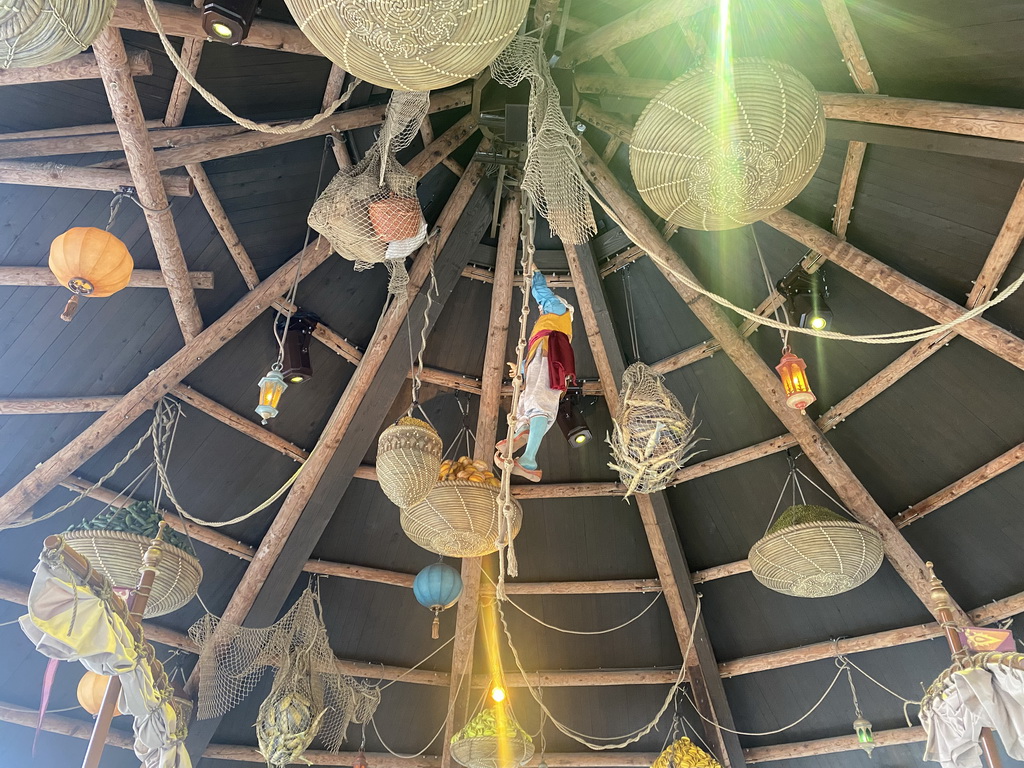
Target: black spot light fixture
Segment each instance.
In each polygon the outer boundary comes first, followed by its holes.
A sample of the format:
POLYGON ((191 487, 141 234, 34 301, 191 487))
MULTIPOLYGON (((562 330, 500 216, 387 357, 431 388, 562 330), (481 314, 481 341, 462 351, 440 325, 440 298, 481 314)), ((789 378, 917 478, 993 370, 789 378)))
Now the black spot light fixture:
POLYGON ((251 24, 257 12, 260 0, 207 0, 203 3, 202 18, 203 27, 209 39, 233 45, 239 45, 248 35, 251 24))

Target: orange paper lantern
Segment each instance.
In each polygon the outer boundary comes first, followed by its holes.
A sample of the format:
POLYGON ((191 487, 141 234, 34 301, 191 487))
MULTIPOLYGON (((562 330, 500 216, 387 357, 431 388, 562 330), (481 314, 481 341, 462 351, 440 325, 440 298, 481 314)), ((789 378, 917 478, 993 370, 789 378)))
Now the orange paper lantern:
POLYGON ((801 411, 816 401, 816 397, 810 388, 806 373, 806 363, 786 347, 782 358, 776 369, 780 376, 787 398, 787 405, 791 408, 801 411))
POLYGON ((54 239, 51 245, 49 259, 49 268, 59 282, 75 294, 69 302, 62 319, 70 320, 76 308, 79 296, 98 297, 107 297, 127 286, 134 266, 132 257, 124 243, 107 231, 93 227, 75 227, 54 239))
MULTIPOLYGON (((87 670, 82 677, 77 688, 77 696, 80 706, 94 716, 98 715, 107 686, 112 678, 87 670)), ((122 714, 116 704, 115 706, 114 717, 122 714)))

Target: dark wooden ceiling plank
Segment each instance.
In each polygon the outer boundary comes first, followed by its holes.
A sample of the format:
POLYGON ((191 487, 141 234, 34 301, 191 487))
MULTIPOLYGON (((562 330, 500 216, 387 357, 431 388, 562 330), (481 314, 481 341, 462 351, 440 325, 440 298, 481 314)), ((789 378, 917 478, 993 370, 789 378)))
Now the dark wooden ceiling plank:
MULTIPOLYGON (((779 380, 753 348, 740 334, 717 305, 682 282, 680 274, 693 284, 698 282, 686 264, 664 240, 640 208, 625 191, 589 145, 585 141, 582 168, 608 204, 624 222, 664 275, 699 319, 718 340, 724 350, 787 429, 797 440, 802 450, 857 519, 875 529, 882 538, 887 557, 900 575, 929 611, 934 609, 923 561, 903 537, 835 449, 807 415, 786 406, 779 380)), ((850 247, 829 233, 818 230, 843 247, 850 247)))
POLYGON ((203 321, 188 274, 188 269, 161 176, 156 165, 141 106, 129 69, 127 56, 120 30, 108 26, 93 42, 93 49, 114 118, 120 135, 135 188, 148 225, 161 270, 164 276, 171 302, 186 342, 191 340, 203 330, 203 321))
MULTIPOLYGON (((722 728, 736 730, 703 618, 699 614, 698 599, 690 577, 690 570, 664 493, 637 496, 637 503, 665 597, 695 703, 703 720, 703 729, 722 765, 740 768, 745 765, 742 748, 736 735, 722 728)), ((617 385, 622 379, 626 363, 608 306, 593 250, 589 245, 581 245, 566 253, 586 334, 605 392, 606 403, 614 419, 618 405, 617 385)))
POLYGON ((271 300, 285 293, 293 282, 297 270, 301 270, 300 278, 307 275, 329 257, 331 250, 325 241, 318 240, 291 259, 169 359, 85 430, 13 487, 0 500, 0 526, 24 514, 47 493, 85 462, 101 450, 139 416, 215 352, 232 339, 268 308, 271 300))
MULTIPOLYGON (((440 232, 432 243, 423 247, 410 272, 410 294, 416 298, 405 303, 393 303, 382 318, 367 349, 296 482, 290 490, 224 613, 224 620, 252 626, 269 626, 276 618, 380 428, 386 413, 409 373, 408 350, 395 342, 407 320, 413 338, 433 325, 489 222, 488 195, 479 185, 484 171, 478 163, 461 179, 437 222, 440 232), (428 281, 432 268, 438 292, 428 301, 431 285, 428 281)), ((191 754, 202 754, 219 725, 219 719, 198 722, 186 742, 191 754)))

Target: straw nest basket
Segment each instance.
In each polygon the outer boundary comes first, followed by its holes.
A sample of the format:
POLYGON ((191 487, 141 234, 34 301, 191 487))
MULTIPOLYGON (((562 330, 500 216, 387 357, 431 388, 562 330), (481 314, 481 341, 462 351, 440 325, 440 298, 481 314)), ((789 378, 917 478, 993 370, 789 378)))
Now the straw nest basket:
MULTIPOLYGON (((121 531, 83 530, 62 533, 67 544, 84 557, 116 587, 133 588, 138 584, 140 568, 145 554, 152 542, 151 538, 121 531)), ((195 596, 202 578, 202 569, 197 558, 166 542, 162 548, 162 555, 144 616, 150 618, 167 614, 185 605, 195 596)))
POLYGON ((442 456, 442 441, 434 428, 419 419, 405 417, 384 430, 379 438, 376 464, 378 480, 383 491, 391 501, 401 508, 413 506, 425 500, 427 496, 437 483, 442 456))
MULTIPOLYGON (((461 558, 482 556, 497 551, 496 541, 499 534, 502 509, 499 504, 499 489, 482 483, 459 479, 438 482, 421 503, 402 509, 400 519, 402 528, 412 541, 423 548, 440 555, 461 558)), ((515 538, 521 527, 522 511, 518 502, 513 499, 513 520, 511 538, 515 538)))
POLYGON ((879 533, 866 526, 843 518, 824 507, 809 505, 796 505, 786 509, 764 537, 754 544, 749 553, 749 561, 753 575, 768 588, 784 594, 802 597, 828 597, 848 591, 862 584, 875 574, 882 562, 883 548, 879 533))
POLYGON ((339 66, 357 77, 382 87, 408 91, 426 91, 445 87, 475 76, 491 63, 513 37, 525 18, 530 0, 502 0, 498 2, 478 2, 474 0, 350 0, 285 0, 287 7, 299 26, 315 47, 339 66))
POLYGON ((758 221, 784 207, 806 186, 820 163, 825 145, 825 122, 822 104, 812 84, 796 70, 781 63, 758 59, 738 59, 733 62, 731 77, 721 78, 717 69, 709 65, 692 71, 672 82, 648 104, 636 124, 630 150, 630 169, 641 197, 659 215, 677 225, 698 230, 726 230, 758 221))
POLYGON ((520 732, 508 734, 504 739, 491 735, 464 738, 451 743, 451 755, 455 761, 466 768, 518 768, 528 762, 534 754, 535 749, 533 743, 524 739, 520 732))
POLYGON ((8 0, 0 3, 0 69, 36 67, 65 60, 88 48, 112 17, 117 0, 8 0))

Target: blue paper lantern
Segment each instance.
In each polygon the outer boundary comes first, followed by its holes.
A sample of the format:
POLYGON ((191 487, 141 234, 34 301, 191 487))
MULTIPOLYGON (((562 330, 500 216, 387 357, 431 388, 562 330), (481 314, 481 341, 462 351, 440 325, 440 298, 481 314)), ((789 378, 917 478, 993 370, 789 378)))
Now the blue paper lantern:
POLYGON ((414 579, 413 588, 414 594, 418 602, 434 612, 434 618, 432 626, 432 639, 439 639, 439 613, 455 604, 458 600, 462 592, 463 584, 459 571, 441 562, 430 565, 420 571, 414 579))

